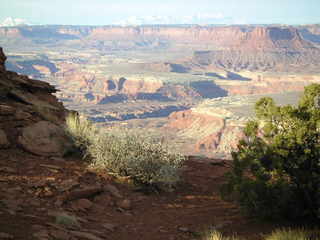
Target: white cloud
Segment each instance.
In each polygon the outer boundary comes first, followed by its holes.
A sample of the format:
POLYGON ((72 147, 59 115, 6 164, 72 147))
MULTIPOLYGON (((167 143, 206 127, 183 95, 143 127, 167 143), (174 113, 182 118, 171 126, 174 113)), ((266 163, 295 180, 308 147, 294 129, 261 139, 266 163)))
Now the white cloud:
POLYGON ((0 26, 14 26, 25 25, 29 25, 28 21, 24 19, 18 18, 7 17, 1 24, 0 22, 0 26))

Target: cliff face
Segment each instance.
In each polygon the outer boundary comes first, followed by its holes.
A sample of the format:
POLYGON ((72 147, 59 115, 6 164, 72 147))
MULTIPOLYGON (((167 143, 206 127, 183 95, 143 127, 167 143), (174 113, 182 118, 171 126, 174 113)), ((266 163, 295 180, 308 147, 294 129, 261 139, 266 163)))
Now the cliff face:
POLYGON ((300 68, 306 69, 319 66, 318 56, 320 55, 320 50, 310 42, 303 39, 297 29, 292 28, 264 27, 257 27, 251 31, 243 34, 240 38, 235 38, 233 44, 227 48, 215 51, 199 51, 194 53, 194 61, 202 65, 231 69, 237 71, 243 70, 260 71, 296 71, 300 68))
POLYGON ((68 112, 52 93, 56 92, 55 88, 47 83, 30 79, 26 76, 20 75, 14 72, 7 71, 4 64, 6 59, 1 47, 0 49, 0 150, 3 148, 10 148, 21 147, 27 151, 31 152, 38 155, 54 156, 58 156, 66 152, 62 144, 68 145, 68 141, 67 137, 64 133, 62 125, 64 122, 65 116, 68 112))
POLYGON ((302 39, 297 29, 293 28, 264 27, 257 27, 252 31, 247 33, 239 40, 234 42, 234 46, 231 46, 236 50, 262 51, 298 51, 310 48, 315 48, 311 43, 306 41, 302 39))
POLYGON ((242 132, 244 121, 227 121, 228 112, 218 108, 212 109, 209 108, 205 110, 197 107, 196 108, 189 110, 172 113, 169 117, 169 122, 166 127, 176 132, 182 138, 194 139, 193 140, 192 148, 187 151, 197 154, 204 154, 210 156, 229 156, 232 150, 236 149, 239 140, 244 136, 242 132))
MULTIPOLYGON (((57 38, 61 40, 70 40, 74 39, 91 40, 120 40, 127 41, 150 40, 160 39, 182 43, 208 43, 214 46, 218 49, 225 48, 237 47, 244 44, 248 46, 260 49, 261 48, 281 47, 291 45, 291 40, 293 44, 304 41, 302 40, 299 32, 309 31, 311 34, 318 35, 320 31, 317 25, 297 28, 289 27, 255 27, 249 26, 227 26, 223 27, 211 26, 181 26, 177 27, 159 26, 148 26, 130 27, 108 26, 95 27, 77 26, 36 26, 0 27, 0 36, 7 37, 21 37, 33 39, 57 38)), ((303 45, 311 45, 304 42, 303 45)))
POLYGON ((306 25, 308 26, 303 26, 299 28, 299 30, 302 36, 309 41, 310 41, 316 44, 320 44, 320 25, 306 25))
POLYGON ((88 32, 86 37, 94 39, 107 40, 114 40, 143 39, 162 39, 181 42, 195 43, 196 42, 208 42, 208 43, 228 45, 231 44, 232 40, 233 39, 241 37, 244 33, 243 29, 239 27, 202 27, 198 26, 186 27, 159 27, 155 26, 145 27, 101 27, 93 28, 88 32))
MULTIPOLYGON (((297 69, 315 68, 319 67, 318 57, 320 53, 319 48, 314 45, 320 42, 318 26, 314 26, 301 28, 283 27, 226 26, 226 27, 203 26, 165 27, 156 26, 124 27, 108 26, 98 27, 64 26, 35 26, 4 28, 0 28, 0 37, 28 40, 36 44, 55 43, 58 41, 63 44, 76 45, 87 47, 92 47, 102 50, 106 50, 150 48, 190 49, 191 46, 202 51, 195 51, 193 59, 193 64, 221 68, 238 71, 246 69, 252 71, 292 71, 297 69)), ((172 64, 155 64, 145 67, 174 72, 185 72, 190 70, 190 66, 186 65, 172 64)))

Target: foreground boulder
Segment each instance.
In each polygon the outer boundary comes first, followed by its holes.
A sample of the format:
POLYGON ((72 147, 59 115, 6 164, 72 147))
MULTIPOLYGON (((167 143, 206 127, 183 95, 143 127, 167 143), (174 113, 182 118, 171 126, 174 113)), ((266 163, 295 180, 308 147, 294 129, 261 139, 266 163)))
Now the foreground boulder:
POLYGON ((60 127, 50 122, 46 121, 41 121, 30 126, 23 128, 22 133, 18 140, 18 141, 25 150, 34 154, 42 156, 55 156, 60 157, 64 155, 70 148, 71 144, 63 129, 60 127))

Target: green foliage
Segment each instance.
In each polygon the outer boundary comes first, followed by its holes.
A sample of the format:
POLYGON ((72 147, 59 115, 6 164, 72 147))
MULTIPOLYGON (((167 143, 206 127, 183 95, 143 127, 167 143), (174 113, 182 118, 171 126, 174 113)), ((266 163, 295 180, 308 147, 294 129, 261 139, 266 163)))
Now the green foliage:
POLYGON ((88 149, 88 153, 93 157, 91 166, 94 168, 103 169, 107 169, 111 172, 121 176, 128 176, 138 185, 163 188, 169 190, 179 181, 179 171, 185 158, 182 155, 169 152, 165 146, 161 143, 156 143, 138 136, 124 132, 125 133, 113 135, 112 133, 103 134, 95 138, 93 142, 88 149))
POLYGON ((233 162, 233 169, 228 174, 228 182, 222 189, 222 195, 227 198, 235 199, 250 213, 263 217, 272 218, 283 217, 287 218, 320 220, 320 127, 320 111, 315 100, 320 93, 320 85, 313 84, 307 87, 297 107, 289 106, 276 106, 272 98, 263 98, 257 102, 255 107, 257 120, 248 123, 245 129, 246 138, 240 141, 236 152, 232 152, 233 162))
POLYGON ((72 138, 76 147, 90 162, 90 167, 96 169, 105 170, 115 175, 129 177, 135 184, 146 187, 146 186, 163 190, 170 190, 179 182, 180 169, 185 159, 182 155, 175 153, 171 153, 161 142, 154 142, 151 140, 137 135, 126 132, 119 133, 117 132, 110 132, 104 133, 98 129, 89 121, 76 115, 72 115, 67 118, 67 131, 72 138))

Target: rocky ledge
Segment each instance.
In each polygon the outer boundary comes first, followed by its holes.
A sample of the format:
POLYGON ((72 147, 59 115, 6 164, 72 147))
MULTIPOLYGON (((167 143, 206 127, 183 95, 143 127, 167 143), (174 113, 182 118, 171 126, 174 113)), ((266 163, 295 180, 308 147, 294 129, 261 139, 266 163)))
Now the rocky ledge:
POLYGON ((22 75, 6 70, 5 65, 6 57, 3 52, 2 48, 0 48, 0 149, 21 147, 25 150, 34 154, 44 156, 60 156, 64 154, 68 145, 68 139, 63 130, 62 125, 68 112, 52 93, 56 92, 55 88, 49 84, 41 81, 30 79, 26 76, 22 75))

